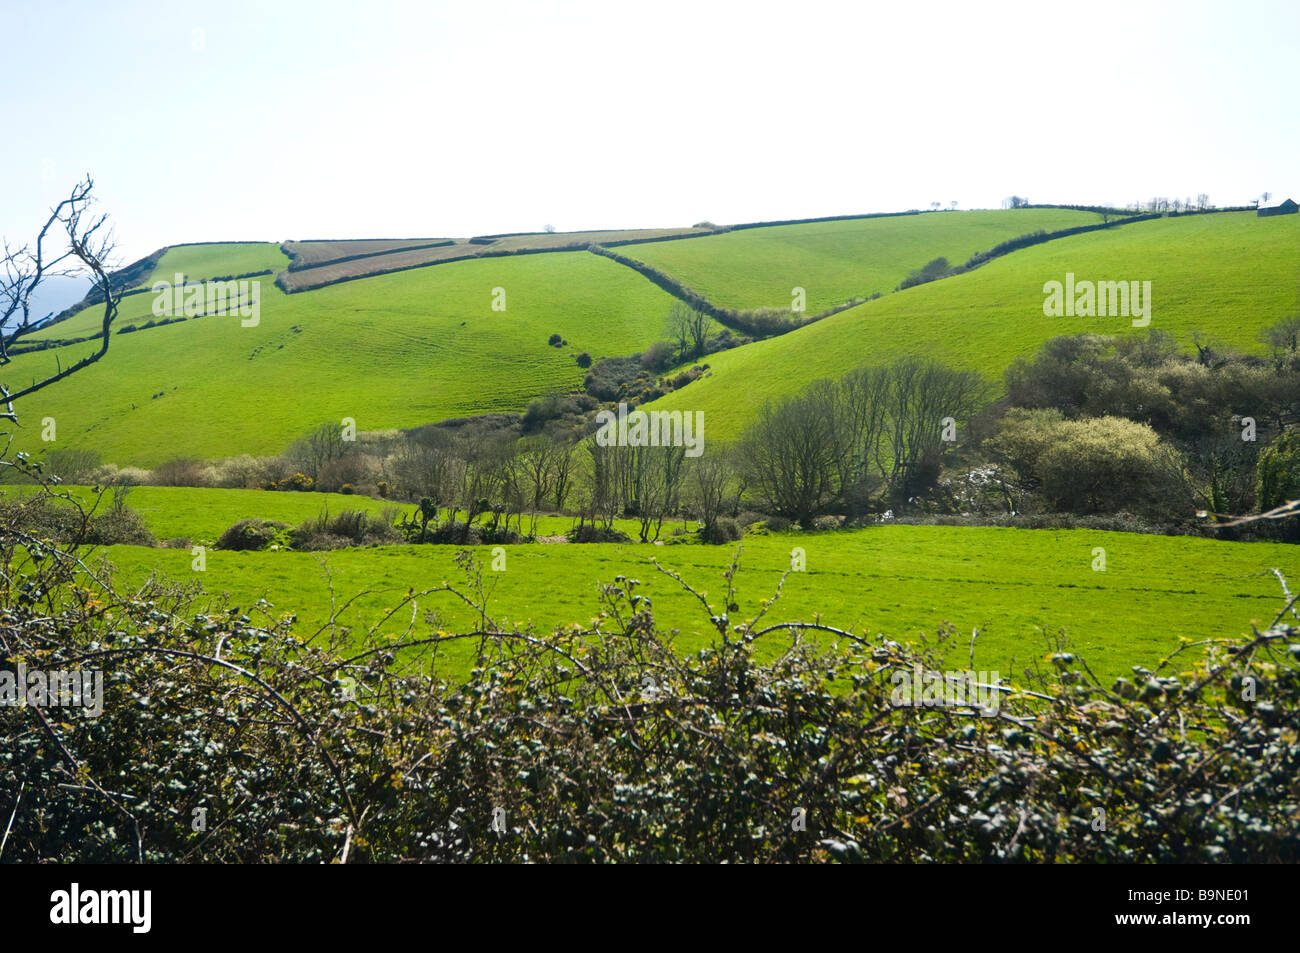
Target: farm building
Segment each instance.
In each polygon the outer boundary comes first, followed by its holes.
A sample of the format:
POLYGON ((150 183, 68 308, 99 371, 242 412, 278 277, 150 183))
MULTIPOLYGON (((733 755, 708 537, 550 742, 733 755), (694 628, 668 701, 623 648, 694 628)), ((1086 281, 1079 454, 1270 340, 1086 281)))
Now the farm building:
POLYGON ((1266 206, 1262 204, 1257 211, 1257 217, 1263 217, 1277 215, 1294 214, 1300 211, 1300 206, 1293 200, 1288 198, 1274 204, 1266 206))

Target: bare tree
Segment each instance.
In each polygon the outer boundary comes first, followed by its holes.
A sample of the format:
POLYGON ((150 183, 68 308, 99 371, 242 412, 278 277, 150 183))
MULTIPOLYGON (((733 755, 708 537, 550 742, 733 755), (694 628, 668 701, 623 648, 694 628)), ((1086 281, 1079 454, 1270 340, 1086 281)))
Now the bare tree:
POLYGON ((34 294, 47 279, 89 273, 93 281, 92 295, 103 302, 99 349, 72 364, 13 392, 0 382, 0 419, 17 420, 12 403, 73 374, 102 358, 109 348, 111 325, 116 316, 121 290, 115 287, 110 262, 114 246, 111 230, 107 228, 107 215, 95 216, 91 211, 93 204, 93 180, 88 176, 74 187, 68 197, 55 206, 33 243, 14 248, 6 238, 3 243, 3 257, 0 261, 0 366, 10 363, 16 342, 41 327, 48 315, 32 314, 34 294))
POLYGON ((840 447, 834 415, 827 410, 833 405, 833 383, 823 380, 814 383, 808 391, 779 404, 765 403, 742 440, 741 451, 750 481, 766 507, 772 512, 796 521, 807 528, 837 493, 837 464, 840 447))
POLYGON ((712 538, 711 529, 723 515, 733 509, 740 492, 740 486, 729 448, 714 448, 702 456, 687 461, 686 493, 693 512, 704 523, 704 539, 712 538))
POLYGON ((308 434, 294 442, 285 455, 305 475, 317 482, 323 468, 330 463, 340 459, 347 455, 347 448, 340 425, 331 423, 323 423, 308 434))
POLYGON ((943 447, 944 420, 963 421, 975 412, 985 400, 988 385, 976 372, 951 369, 935 362, 906 357, 892 365, 888 410, 889 424, 879 445, 877 459, 895 502, 904 504, 937 474, 943 447))
POLYGON ((684 456, 684 447, 630 447, 631 469, 633 484, 633 508, 640 522, 640 542, 652 542, 658 539, 665 517, 676 512, 679 508, 684 456))
POLYGON ((689 356, 697 358, 704 355, 709 337, 710 323, 708 315, 681 302, 673 304, 668 321, 670 331, 678 345, 681 360, 689 356))

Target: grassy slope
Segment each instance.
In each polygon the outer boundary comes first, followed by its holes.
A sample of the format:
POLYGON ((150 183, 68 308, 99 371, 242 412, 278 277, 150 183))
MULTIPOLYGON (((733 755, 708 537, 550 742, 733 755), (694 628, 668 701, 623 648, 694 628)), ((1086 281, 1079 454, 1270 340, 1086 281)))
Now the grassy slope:
MULTIPOLYGON (((1278 584, 1266 568, 1277 565, 1292 581, 1300 577, 1300 552, 1293 546, 1095 532, 894 526, 811 536, 772 535, 745 538, 739 582, 739 617, 749 617, 774 588, 795 544, 807 550, 807 573, 791 574, 770 623, 820 616, 829 625, 914 639, 946 620, 957 625, 961 637, 950 660, 965 668, 971 629, 979 627, 975 667, 1015 673, 1047 654, 1047 634, 1065 628, 1073 644, 1103 677, 1126 673, 1132 664, 1153 665, 1185 639, 1214 638, 1247 634, 1252 621, 1266 626, 1282 606, 1278 584), (1096 545, 1107 549, 1107 572, 1090 570, 1096 545)), ((263 596, 283 611, 294 610, 312 628, 325 622, 329 600, 325 571, 331 574, 339 603, 364 590, 383 590, 360 599, 340 620, 349 625, 371 625, 412 586, 417 590, 462 578, 453 563, 454 547, 391 547, 320 554, 208 552, 206 573, 191 572, 189 551, 112 547, 110 555, 126 581, 138 581, 155 570, 227 595, 244 607, 263 596)), ((698 605, 646 562, 652 555, 718 600, 726 588, 721 577, 733 548, 698 546, 527 545, 507 547, 506 572, 484 572, 493 615, 533 623, 541 630, 597 615, 596 585, 622 573, 642 580, 662 626, 681 629, 678 643, 684 651, 703 645, 708 624, 698 605)), ((449 629, 471 624, 469 610, 443 594, 420 601, 420 613, 433 609, 449 629)), ((382 631, 398 634, 412 617, 409 609, 382 631)), ((481 547, 476 556, 489 566, 492 553, 481 547)), ((453 668, 464 662, 453 653, 453 668)))
POLYGON ((891 292, 909 272, 942 255, 955 265, 1005 240, 1041 229, 1049 231, 1100 222, 1095 213, 1052 209, 951 212, 746 229, 715 236, 626 247, 619 252, 658 267, 700 293, 716 305, 735 308, 790 307, 792 287, 803 287, 807 295, 807 313, 814 314, 852 298, 891 292))
POLYGON ((279 244, 247 242, 174 246, 167 251, 145 285, 159 280, 172 281, 175 272, 181 272, 190 280, 200 280, 220 276, 244 274, 267 269, 277 272, 289 266, 289 259, 280 249, 279 244))
MULTIPOLYGON (((237 317, 210 316, 115 337, 106 359, 24 402, 24 421, 56 417, 60 442, 97 449, 112 462, 151 465, 183 455, 210 457, 277 452, 316 423, 354 417, 360 430, 377 430, 490 411, 519 411, 536 395, 578 387, 583 375, 573 356, 586 349, 595 357, 632 354, 660 337, 673 299, 633 271, 584 251, 461 262, 343 284, 288 297, 263 279, 260 325, 244 328, 237 317), (493 287, 506 288, 506 312, 491 311, 493 287), (546 344, 551 332, 565 336, 571 346, 561 349, 546 344)), ((13 384, 54 369, 56 351, 19 356, 3 377, 13 384)), ((132 324, 132 313, 148 316, 152 294, 125 300, 121 321, 132 324)), ((21 430, 14 449, 40 449, 37 427, 21 430)), ((63 366, 93 346, 86 344, 57 349, 63 366)))
MULTIPOLYGON (((187 281, 197 281, 215 277, 243 274, 269 269, 274 273, 288 266, 289 260, 275 243, 222 243, 214 244, 176 246, 168 250, 150 275, 136 287, 150 288, 157 281, 173 282, 177 271, 185 276, 187 281)), ((103 312, 101 305, 95 305, 43 330, 28 336, 25 340, 68 339, 98 334, 103 312)), ((126 296, 121 301, 115 327, 142 323, 155 317, 152 312, 154 295, 150 293, 126 296)), ((272 287, 273 274, 259 278, 263 295, 272 287)))
POLYGON ((974 271, 891 295, 830 317, 789 334, 708 357, 713 374, 652 404, 653 409, 704 410, 707 435, 723 440, 740 433, 758 403, 799 391, 815 376, 835 377, 859 366, 886 362, 904 355, 928 355, 951 365, 977 369, 995 381, 1018 356, 1031 356, 1049 337, 1074 333, 1143 333, 1124 318, 1054 318, 1043 315, 1043 283, 1073 272, 1078 280, 1152 280, 1152 328, 1170 331, 1189 350, 1192 332, 1199 331, 1213 340, 1248 351, 1262 351, 1258 330, 1297 310, 1297 264, 1300 260, 1300 234, 1295 217, 1258 219, 1251 213, 1226 214, 1158 220, 1057 240, 1000 258, 974 271))

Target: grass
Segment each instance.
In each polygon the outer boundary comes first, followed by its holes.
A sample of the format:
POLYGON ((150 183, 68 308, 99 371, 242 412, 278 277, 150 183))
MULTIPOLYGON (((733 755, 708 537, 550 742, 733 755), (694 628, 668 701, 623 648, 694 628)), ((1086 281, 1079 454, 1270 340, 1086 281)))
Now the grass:
POLYGON ((1008 239, 1041 229, 1049 231, 1100 222, 1095 213, 1052 209, 1019 210, 928 213, 919 215, 813 223, 748 229, 681 242, 661 242, 622 248, 621 252, 664 271, 700 293, 715 305, 740 309, 767 307, 790 309, 794 286, 806 289, 806 314, 815 314, 852 298, 890 292, 913 270, 942 255, 955 265, 1008 239))
MULTIPOLYGON (((665 336, 664 323, 674 299, 631 270, 594 254, 573 252, 467 261, 340 284, 306 294, 287 296, 263 279, 260 324, 244 328, 237 316, 209 316, 114 337, 106 359, 24 402, 23 421, 55 417, 59 442, 95 450, 111 462, 149 466, 180 456, 214 457, 278 452, 316 424, 353 417, 359 430, 383 430, 490 411, 522 411, 534 396, 578 388, 585 373, 573 359, 582 350, 596 358, 632 354, 665 336), (506 311, 492 311, 493 288, 506 290, 506 311), (553 332, 567 338, 567 348, 550 347, 546 341, 553 332)), ((3 378, 12 385, 69 364, 92 343, 16 356, 3 378)), ((125 298, 121 321, 131 323, 133 310, 148 316, 152 294, 125 298)), ((42 450, 38 426, 19 430, 13 449, 42 450)), ((70 337, 76 317, 54 337, 70 337)))
MULTIPOLYGON (((1152 667, 1184 640, 1241 636, 1270 623, 1284 603, 1270 567, 1278 567, 1294 584, 1300 577, 1300 550, 1293 546, 1073 530, 885 526, 824 534, 745 537, 733 622, 752 616, 772 593, 796 545, 805 548, 807 571, 791 574, 768 622, 820 619, 837 627, 915 641, 947 620, 957 627, 960 638, 949 659, 954 668, 967 668, 971 630, 977 629, 975 668, 1018 674, 1043 659, 1062 629, 1072 645, 1104 679, 1127 673, 1134 664, 1152 667), (1093 549, 1106 548, 1107 571, 1092 572, 1093 549)), ((190 552, 118 546, 107 551, 125 583, 138 583, 155 571, 205 588, 244 607, 264 597, 281 613, 296 611, 306 633, 328 623, 329 607, 371 589, 340 613, 339 624, 363 628, 374 624, 409 591, 464 581, 453 561, 455 547, 387 547, 316 554, 208 552, 205 572, 192 572, 190 552)), ((477 548, 492 616, 534 625, 540 631, 594 617, 600 608, 595 587, 622 574, 641 580, 662 627, 680 629, 676 643, 686 653, 707 643, 710 626, 698 603, 647 562, 653 556, 707 593, 718 610, 726 588, 722 578, 735 547, 535 544, 506 547, 506 571, 492 572, 490 548, 477 548)), ((474 612, 446 593, 419 599, 413 633, 439 627, 460 631, 474 623, 474 612)), ((409 606, 379 631, 399 636, 413 619, 409 606)), ((463 672, 467 654, 445 656, 449 673, 463 672)))
POLYGON ((156 281, 172 281, 176 272, 183 273, 189 280, 202 280, 215 277, 243 274, 269 269, 274 273, 288 267, 289 259, 281 250, 278 243, 242 242, 182 245, 169 248, 148 280, 142 284, 149 285, 156 281))
POLYGON ((703 410, 711 438, 728 439, 739 434, 762 402, 798 392, 815 377, 836 377, 858 366, 883 363, 907 355, 927 355, 952 366, 977 370, 998 384, 1005 369, 1019 357, 1031 357, 1049 337, 1074 333, 1143 334, 1124 317, 1054 318, 1043 315, 1043 283, 1073 272, 1079 280, 1152 280, 1153 311, 1150 328, 1170 332, 1189 351, 1194 333, 1218 345, 1262 354, 1259 330, 1298 310, 1297 263, 1300 259, 1300 236, 1294 218, 1257 218, 1251 213, 1227 213, 1143 222, 1052 241, 999 258, 972 272, 917 287, 852 308, 788 334, 707 357, 712 374, 649 405, 651 409, 703 410))
MULTIPOLYGON (((228 528, 240 520, 252 518, 279 521, 292 527, 327 510, 333 515, 347 510, 361 510, 378 515, 395 508, 400 513, 414 518, 417 508, 414 504, 373 498, 356 494, 177 487, 134 486, 130 488, 125 503, 140 515, 151 532, 160 540, 189 538, 196 544, 211 544, 228 528)), ((575 517, 540 515, 538 519, 538 536, 563 536, 574 525, 575 517)), ((93 490, 85 486, 65 485, 58 489, 77 497, 86 508, 94 504, 93 490)), ((615 520, 615 527, 636 538, 638 524, 637 520, 615 520)), ((35 492, 35 487, 9 486, 0 490, 0 498, 6 493, 20 495, 35 492)), ((100 513, 112 502, 111 488, 100 505, 100 513)), ((673 528, 682 524, 665 523, 664 536, 673 528)), ((524 517, 525 530, 530 526, 529 517, 524 517)))

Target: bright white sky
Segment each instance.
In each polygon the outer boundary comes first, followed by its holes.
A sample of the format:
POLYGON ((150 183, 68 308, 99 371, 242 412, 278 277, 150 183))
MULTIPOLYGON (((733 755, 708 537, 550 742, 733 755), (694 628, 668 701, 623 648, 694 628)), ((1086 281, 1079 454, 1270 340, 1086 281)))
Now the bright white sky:
POLYGON ((522 230, 689 225, 704 218, 721 223, 948 205, 995 207, 1012 192, 1037 202, 1122 204, 1156 195, 1183 198, 1205 191, 1216 205, 1243 204, 1267 191, 1300 198, 1300 2, 1115 2, 1111 3, 761 2, 434 2, 28 2, 0 0, 0 92, 6 141, 0 157, 0 236, 25 241, 81 174, 91 172, 126 262, 166 244, 210 240, 444 236, 522 230))

